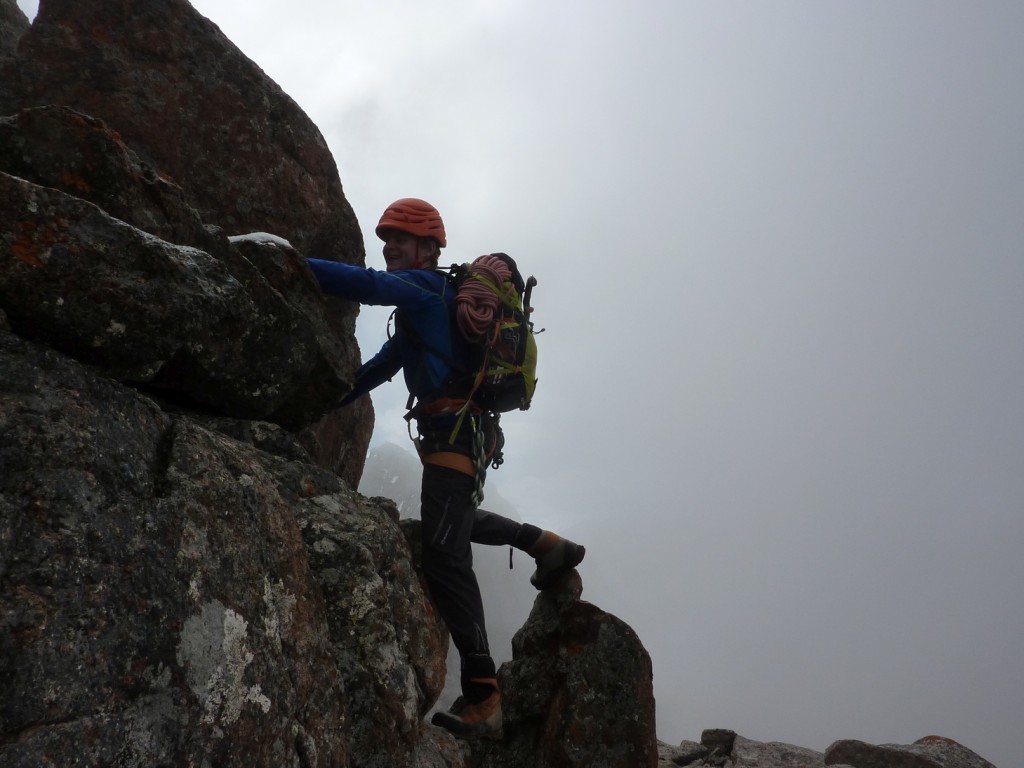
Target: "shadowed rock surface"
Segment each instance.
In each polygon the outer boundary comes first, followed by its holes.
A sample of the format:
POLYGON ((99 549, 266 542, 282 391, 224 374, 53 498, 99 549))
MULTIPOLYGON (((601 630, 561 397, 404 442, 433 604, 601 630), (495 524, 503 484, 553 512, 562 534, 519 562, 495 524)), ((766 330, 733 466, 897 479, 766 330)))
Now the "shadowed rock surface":
POLYGON ((927 736, 909 745, 873 745, 855 740, 844 740, 832 744, 824 754, 825 766, 848 765, 854 768, 995 768, 988 761, 951 739, 938 736, 927 736))
POLYGON ((350 388, 349 372, 343 369, 342 347, 325 322, 318 288, 299 254, 287 250, 275 255, 290 273, 287 296, 274 289, 240 248, 222 240, 215 253, 166 242, 124 223, 84 200, 7 174, 0 174, 0 240, 8 256, 0 264, 0 298, 11 326, 21 334, 44 342, 123 381, 148 387, 226 415, 271 420, 295 430, 314 422, 350 388))
POLYGON ((477 748, 476 757, 480 766, 536 766, 540 768, 600 766, 630 768, 658 765, 651 659, 638 638, 625 623, 580 599, 583 584, 575 571, 554 588, 539 595, 529 618, 513 639, 513 660, 500 668, 499 676, 504 696, 505 743, 498 748, 485 743, 477 748))
MULTIPOLYGON (((213 24, 184 0, 153 3, 146 0, 42 0, 31 29, 16 6, 0 25, 4 39, 24 38, 16 60, 5 63, 0 53, 0 114, 14 114, 27 107, 62 105, 103 121, 157 179, 179 187, 200 219, 230 236, 266 231, 288 240, 303 255, 355 263, 364 262, 362 238, 355 216, 343 193, 337 167, 320 131, 292 99, 213 24)), ((302 441, 316 463, 340 472, 352 484, 358 483, 373 426, 372 406, 367 398, 355 408, 325 413, 303 433, 302 441)), ((332 299, 325 303, 328 322, 338 335, 349 340, 340 366, 351 373, 361 360, 354 338, 355 304, 332 299)), ((80 165, 58 169, 72 181, 79 175, 80 165)), ((134 220, 130 222, 167 240, 164 235, 134 220)))
POLYGON ((308 466, 299 467, 161 410, 153 401, 71 359, 2 330, 0 334, 0 551, 2 566, 0 649, 0 763, 6 766, 87 765, 287 764, 300 752, 314 750, 329 764, 344 764, 347 755, 345 701, 336 659, 330 646, 322 594, 315 587, 294 507, 315 488, 338 488, 335 476, 308 466))
POLYGON ((41 0, 37 16, 21 41, 19 57, 2 72, 5 85, 0 93, 0 114, 12 114, 30 106, 63 105, 103 120, 151 165, 183 187, 204 221, 216 223, 230 235, 266 230, 287 239, 305 255, 358 263, 363 259, 362 238, 354 214, 344 196, 334 160, 319 130, 289 97, 209 21, 184 0, 41 0))
POLYGON ((14 0, 0 0, 0 67, 4 60, 15 53, 19 39, 30 26, 28 19, 14 0))
POLYGON ((967 748, 950 739, 937 736, 927 736, 909 745, 874 745, 854 740, 836 741, 823 753, 780 742, 760 742, 747 739, 728 729, 708 729, 702 733, 700 743, 684 742, 677 747, 659 744, 659 768, 675 766, 714 766, 721 768, 822 768, 829 765, 838 768, 995 768, 991 764, 967 748))

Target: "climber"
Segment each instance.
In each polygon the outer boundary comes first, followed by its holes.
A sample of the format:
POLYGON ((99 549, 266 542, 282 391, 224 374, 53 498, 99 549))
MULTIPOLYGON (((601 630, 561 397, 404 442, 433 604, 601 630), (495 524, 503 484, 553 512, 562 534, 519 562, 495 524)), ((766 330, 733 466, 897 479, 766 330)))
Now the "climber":
POLYGON ((537 563, 530 580, 538 590, 552 586, 584 559, 584 547, 534 525, 517 522, 477 507, 477 486, 487 460, 479 448, 502 439, 497 420, 473 407, 470 417, 459 418, 469 389, 461 389, 453 367, 467 354, 467 343, 456 329, 453 288, 444 272, 436 270, 441 249, 447 245, 444 225, 439 213, 429 202, 407 197, 390 204, 381 217, 375 231, 382 241, 386 272, 311 258, 307 261, 325 293, 366 304, 396 306, 395 333, 375 356, 358 369, 353 389, 341 403, 349 403, 402 371, 409 393, 418 403, 409 413, 417 428, 416 446, 422 462, 421 510, 424 574, 434 603, 445 622, 461 658, 461 695, 448 712, 437 712, 432 721, 462 738, 502 738, 501 700, 495 665, 489 650, 481 595, 472 564, 471 543, 514 547, 528 553, 537 563))

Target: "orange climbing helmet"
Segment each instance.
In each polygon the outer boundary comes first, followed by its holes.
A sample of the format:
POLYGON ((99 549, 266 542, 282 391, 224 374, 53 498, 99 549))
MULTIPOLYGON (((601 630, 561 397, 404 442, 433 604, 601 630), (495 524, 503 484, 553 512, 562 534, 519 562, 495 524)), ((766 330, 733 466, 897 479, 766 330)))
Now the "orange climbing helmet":
POLYGON ((383 213, 375 230, 378 237, 384 239, 382 232, 389 229, 399 230, 420 237, 433 237, 443 249, 446 245, 446 236, 443 222, 437 209, 425 201, 417 198, 403 198, 392 203, 383 213))

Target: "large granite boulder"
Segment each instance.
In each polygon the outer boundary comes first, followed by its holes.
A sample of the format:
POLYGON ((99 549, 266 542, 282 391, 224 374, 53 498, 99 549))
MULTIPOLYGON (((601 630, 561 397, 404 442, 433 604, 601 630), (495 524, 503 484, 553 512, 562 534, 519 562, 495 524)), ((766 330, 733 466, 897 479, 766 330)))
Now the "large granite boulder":
POLYGON ((185 417, 169 415, 148 398, 61 355, 0 330, 0 642, 0 764, 11 767, 47 765, 296 765, 300 754, 319 754, 319 765, 345 765, 348 730, 343 684, 330 643, 323 598, 312 575, 293 507, 303 497, 337 488, 337 478, 325 471, 289 463, 210 430, 185 417))
POLYGON ((21 39, 18 59, 1 72, 5 85, 0 94, 0 114, 13 114, 27 107, 63 105, 105 121, 152 167, 182 186, 203 221, 221 226, 229 235, 265 230, 284 238, 303 254, 355 263, 363 260, 362 238, 353 211, 344 196, 336 165, 322 134, 293 100, 186 0, 121 0, 41 0, 37 17, 21 39))
POLYGON ((444 687, 448 634, 421 587, 409 545, 398 524, 397 509, 387 500, 365 500, 356 494, 320 494, 296 510, 305 537, 308 556, 325 601, 334 654, 344 682, 350 723, 350 745, 354 765, 410 766, 451 739, 437 739, 433 729, 426 729, 422 720, 444 687))
POLYGON ((8 58, 14 55, 20 37, 29 29, 30 24, 28 19, 14 0, 0 0, 0 65, 8 58))
MULTIPOLYGON (((416 522, 398 523, 395 505, 354 494, 374 421, 369 399, 335 412, 359 358, 351 304, 324 299, 304 262, 307 255, 362 262, 361 237, 322 136, 290 99, 184 0, 42 0, 34 25, 0 3, 0 378, 0 764, 290 766, 466 768, 472 756, 466 746, 423 721, 444 686, 447 639, 418 576, 416 522)), ((627 627, 576 599, 542 603, 505 679, 514 738, 501 765, 567 751, 584 764, 647 764, 651 664, 627 627), (623 649, 637 666, 624 686, 640 700, 641 726, 624 728, 599 711, 624 688, 596 671, 623 649), (556 677, 534 693, 534 672, 554 660, 556 677), (575 744, 605 730, 608 742, 575 744)))
MULTIPOLYGON (((18 118, 30 132, 45 129, 37 150, 59 149, 46 164, 38 153, 31 157, 39 173, 57 181, 56 188, 94 202, 113 215, 173 243, 195 245, 220 258, 196 223, 211 225, 230 236, 266 231, 286 240, 302 255, 360 263, 364 260, 362 238, 353 211, 344 196, 336 165, 320 131, 286 93, 185 0, 106 2, 102 0, 42 0, 32 27, 16 7, 0 19, 9 57, 0 48, 0 115, 48 105, 70 106, 82 115, 103 120, 63 136, 54 134, 54 120, 18 118), (105 202, 96 201, 92 182, 109 170, 110 154, 96 166, 95 145, 112 139, 128 155, 123 164, 139 172, 139 183, 126 200, 122 190, 105 189, 105 202), (60 138, 83 139, 93 142, 84 152, 71 143, 60 149, 60 138), (123 218, 116 201, 142 216, 123 218), (149 194, 151 205, 138 207, 149 194)), ((355 407, 321 413, 303 430, 302 441, 315 462, 340 473, 349 483, 358 484, 373 426, 373 407, 368 397, 355 407)), ((357 305, 329 298, 323 305, 328 324, 344 342, 339 370, 352 373, 361 361, 354 333, 357 305)))
POLYGON ((951 739, 939 736, 927 736, 909 745, 889 744, 876 745, 857 740, 844 740, 833 743, 824 753, 781 742, 761 742, 747 739, 728 729, 707 729, 702 733, 700 743, 684 742, 677 747, 659 744, 659 768, 689 767, 740 768, 886 768, 995 768, 991 763, 951 739))
POLYGON ((114 217, 170 243, 191 246, 219 254, 227 242, 223 235, 207 229, 197 211, 191 205, 183 189, 141 158, 116 131, 100 120, 64 106, 47 106, 22 110, 12 115, 0 117, 0 171, 90 202, 114 217))
POLYGON ((528 620, 513 639, 513 659, 498 670, 502 687, 505 740, 500 746, 484 743, 474 746, 474 766, 491 768, 593 768, 654 768, 658 761, 651 659, 634 631, 619 619, 580 599, 583 584, 575 570, 556 587, 539 594, 528 620))
POLYGON ((123 381, 226 415, 275 421, 294 431, 315 421, 351 387, 337 339, 324 322, 320 292, 302 258, 292 250, 265 243, 236 248, 223 240, 216 256, 193 247, 171 244, 133 227, 80 198, 0 172, 0 304, 16 332, 44 342, 123 381), (273 287, 253 262, 269 248, 284 274, 285 294, 273 287))
POLYGON ((0 322, 0 677, 0 765, 16 768, 41 765, 394 766, 464 766, 464 758, 454 740, 421 722, 443 685, 446 639, 413 568, 411 553, 391 506, 356 495, 334 473, 311 465, 294 437, 275 425, 163 409, 159 402, 64 355, 13 334, 0 322))
POLYGON ((886 744, 876 745, 856 740, 844 740, 833 743, 824 753, 824 764, 828 766, 849 766, 853 768, 996 768, 991 763, 952 739, 935 735, 922 738, 909 745, 886 744))

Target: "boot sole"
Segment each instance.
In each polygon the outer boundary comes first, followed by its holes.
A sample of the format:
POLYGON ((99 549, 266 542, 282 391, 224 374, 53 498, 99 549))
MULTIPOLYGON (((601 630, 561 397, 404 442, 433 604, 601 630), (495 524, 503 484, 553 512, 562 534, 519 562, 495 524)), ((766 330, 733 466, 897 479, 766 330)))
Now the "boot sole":
POLYGON ((531 583, 539 590, 544 590, 553 586, 559 582, 563 576, 580 564, 585 556, 585 546, 577 544, 560 567, 551 571, 543 577, 535 580, 531 577, 531 583))

